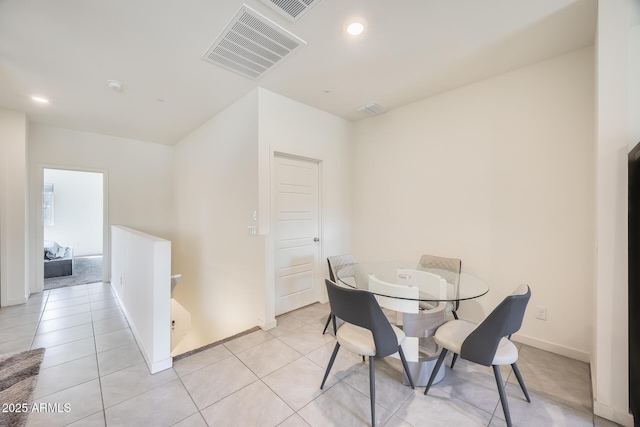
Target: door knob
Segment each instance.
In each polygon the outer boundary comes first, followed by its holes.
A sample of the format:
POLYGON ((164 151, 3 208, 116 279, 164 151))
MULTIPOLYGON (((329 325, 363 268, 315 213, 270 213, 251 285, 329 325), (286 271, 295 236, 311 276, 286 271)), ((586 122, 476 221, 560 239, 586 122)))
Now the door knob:
POLYGON ((318 242, 321 240, 317 237, 314 237, 314 242, 318 242))

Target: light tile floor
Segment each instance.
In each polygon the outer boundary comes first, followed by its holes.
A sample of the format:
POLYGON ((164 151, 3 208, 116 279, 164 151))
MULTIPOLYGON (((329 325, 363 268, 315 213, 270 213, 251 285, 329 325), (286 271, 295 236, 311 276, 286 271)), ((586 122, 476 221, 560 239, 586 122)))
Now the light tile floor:
MULTIPOLYGON (((368 368, 359 356, 341 350, 323 391, 318 388, 335 343, 334 336, 321 334, 329 309, 328 305, 316 304, 278 317, 278 327, 269 331, 257 331, 177 361, 171 369, 151 375, 109 284, 97 283, 47 291, 32 296, 26 305, 0 309, 0 353, 16 352, 43 346, 47 348, 34 396, 35 402, 70 404, 71 411, 53 413, 37 412, 30 414, 28 426, 194 426, 360 426, 370 424, 368 368)), ((454 371, 448 368, 444 380, 433 386, 428 396, 424 396, 422 386, 414 390, 401 384, 401 364, 397 359, 387 358, 376 363, 376 424, 380 426, 504 426, 505 422, 491 369, 458 360, 454 371)), ((510 369, 503 369, 514 426, 587 426, 608 427, 616 425, 592 415, 589 365, 518 343, 520 354, 519 365, 533 402, 526 402, 510 369)))

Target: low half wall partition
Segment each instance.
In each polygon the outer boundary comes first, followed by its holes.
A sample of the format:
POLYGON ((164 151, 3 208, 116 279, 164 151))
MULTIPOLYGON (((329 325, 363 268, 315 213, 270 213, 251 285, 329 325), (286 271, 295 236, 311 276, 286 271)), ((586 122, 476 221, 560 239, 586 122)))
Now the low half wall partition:
POLYGON ((171 367, 172 359, 170 355, 171 335, 171 242, 124 226, 111 226, 111 284, 149 368, 152 374, 171 367))

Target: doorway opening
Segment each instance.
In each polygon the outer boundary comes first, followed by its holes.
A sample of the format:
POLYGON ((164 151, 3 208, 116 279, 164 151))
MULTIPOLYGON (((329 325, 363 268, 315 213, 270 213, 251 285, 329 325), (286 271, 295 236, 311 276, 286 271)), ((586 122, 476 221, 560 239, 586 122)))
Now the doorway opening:
POLYGON ((104 174, 99 172, 43 168, 43 194, 42 203, 44 252, 43 261, 43 281, 45 290, 103 281, 104 215, 104 174))

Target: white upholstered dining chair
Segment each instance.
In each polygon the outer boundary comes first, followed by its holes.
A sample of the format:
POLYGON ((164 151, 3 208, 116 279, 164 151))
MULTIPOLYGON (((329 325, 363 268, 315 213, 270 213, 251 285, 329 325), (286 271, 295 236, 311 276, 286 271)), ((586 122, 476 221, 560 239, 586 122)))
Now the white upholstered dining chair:
MULTIPOLYGON (((374 274, 369 274, 368 287, 370 292, 374 293, 380 306, 386 309, 396 311, 396 324, 401 326, 406 335, 406 339, 402 345, 407 359, 410 363, 424 361, 426 350, 429 359, 434 358, 434 363, 439 347, 432 348, 435 344, 433 337, 435 331, 445 322, 445 303, 441 303, 429 310, 424 310, 419 307, 419 298, 427 294, 438 296, 446 292, 446 281, 437 275, 422 271, 398 268, 396 283, 390 283, 380 280, 374 274)), ((438 372, 438 380, 444 376, 444 368, 438 372)), ((422 369, 417 368, 416 373, 419 381, 422 369)), ((408 379, 404 379, 407 385, 408 379)))
MULTIPOLYGON (((461 270, 461 259, 442 257, 426 254, 421 257, 417 269, 437 269, 439 275, 445 279, 449 284, 453 285, 456 292, 458 291, 459 282, 461 270)), ((456 312, 459 307, 459 301, 453 301, 451 302, 447 302, 446 313, 451 312, 455 319, 459 319, 456 312)), ((427 303, 423 303, 420 308, 427 309, 433 308, 431 304, 427 303)))
MULTIPOLYGON (((454 292, 459 296, 459 286, 461 270, 461 260, 456 258, 441 257, 428 254, 423 254, 419 262, 418 269, 437 269, 438 273, 451 285, 454 287, 454 292)), ((457 312, 460 304, 459 300, 447 301, 445 311, 452 314, 457 321, 458 317, 457 312)), ((420 306, 422 310, 428 310, 433 308, 433 304, 429 302, 422 302, 420 306)), ((454 352, 451 364, 451 368, 453 368, 457 359, 458 354, 454 352)))

